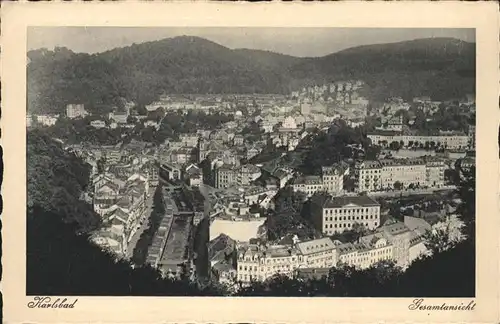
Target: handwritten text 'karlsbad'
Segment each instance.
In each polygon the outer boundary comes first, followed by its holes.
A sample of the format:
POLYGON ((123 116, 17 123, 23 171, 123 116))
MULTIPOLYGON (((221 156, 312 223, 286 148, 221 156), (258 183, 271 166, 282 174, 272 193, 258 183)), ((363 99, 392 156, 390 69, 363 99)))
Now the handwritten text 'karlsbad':
POLYGON ((54 300, 50 297, 47 297, 37 296, 32 299, 34 300, 30 302, 26 305, 30 308, 74 308, 75 304, 77 303, 78 299, 76 299, 69 303, 67 298, 62 299, 58 298, 54 300))

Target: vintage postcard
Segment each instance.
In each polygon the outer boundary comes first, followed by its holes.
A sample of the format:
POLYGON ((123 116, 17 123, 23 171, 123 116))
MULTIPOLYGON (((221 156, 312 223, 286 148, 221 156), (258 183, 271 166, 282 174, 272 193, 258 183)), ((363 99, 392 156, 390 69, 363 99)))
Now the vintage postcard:
POLYGON ((497 139, 499 126, 498 12, 494 3, 389 3, 385 2, 319 3, 83 3, 8 3, 2 7, 2 140, 4 164, 2 232, 4 315, 7 323, 97 322, 180 323, 266 322, 270 323, 433 322, 493 323, 499 321, 499 156, 497 139))

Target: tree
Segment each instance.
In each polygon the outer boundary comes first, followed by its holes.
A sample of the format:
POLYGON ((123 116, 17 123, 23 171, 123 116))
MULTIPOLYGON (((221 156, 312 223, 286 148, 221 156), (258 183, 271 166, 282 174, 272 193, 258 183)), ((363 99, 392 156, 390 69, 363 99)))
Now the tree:
POLYGON ((449 228, 444 229, 440 229, 430 230, 426 232, 425 237, 425 246, 433 253, 441 253, 451 248, 456 244, 450 240, 450 235, 449 228))
POLYGON ((348 178, 344 181, 343 185, 343 189, 347 191, 348 192, 354 192, 355 188, 356 188, 355 183, 355 179, 353 178, 348 178))
POLYGON ((352 231, 354 231, 356 235, 356 240, 357 240, 361 237, 367 234, 367 230, 364 225, 365 224, 355 222, 352 227, 352 231))
POLYGON ((379 146, 369 146, 365 151, 365 159, 368 160, 376 160, 378 157, 381 151, 381 147, 379 146))
POLYGON ((81 230, 90 231, 100 227, 100 218, 93 210, 92 206, 79 199, 81 195, 89 185, 91 167, 75 155, 64 150, 60 144, 46 135, 44 131, 35 130, 28 132, 27 149, 28 156, 27 161, 27 208, 38 206, 45 210, 53 211, 65 217, 65 221, 78 224, 81 230))
POLYGON ((402 190, 403 186, 403 184, 401 182, 397 181, 394 183, 394 189, 397 190, 402 190))
POLYGON ((145 107, 144 105, 140 105, 142 106, 137 106, 136 110, 138 115, 144 116, 148 115, 148 111, 145 107))
POLYGON ((137 122, 137 118, 136 118, 133 116, 129 115, 127 118, 127 123, 130 124, 136 124, 137 122))
POLYGON ((390 143, 390 146, 389 146, 391 150, 393 150, 398 151, 400 148, 400 143, 396 141, 394 141, 390 143))
POLYGON ((455 169, 446 169, 444 172, 444 179, 446 184, 454 184, 459 183, 460 179, 459 171, 458 171, 455 169))

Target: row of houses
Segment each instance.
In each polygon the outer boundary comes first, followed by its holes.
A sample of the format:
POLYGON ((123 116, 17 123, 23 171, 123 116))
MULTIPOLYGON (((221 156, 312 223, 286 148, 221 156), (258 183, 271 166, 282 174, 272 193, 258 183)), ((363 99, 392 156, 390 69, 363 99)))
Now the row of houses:
POLYGON ((108 241, 114 237, 113 251, 120 255, 126 254, 128 243, 137 230, 141 222, 144 222, 148 216, 147 205, 147 201, 150 197, 150 193, 149 182, 147 176, 140 174, 135 174, 126 179, 122 179, 110 173, 101 174, 94 178, 92 182, 93 189, 93 207, 95 212, 102 217, 103 226, 100 231, 96 236, 96 240, 101 240, 106 236, 108 241))
MULTIPOLYGON (((259 243, 239 245, 236 250, 236 266, 232 267, 222 259, 214 259, 213 271, 222 282, 229 284, 237 282, 248 284, 253 281, 263 281, 277 274, 290 276, 313 269, 328 275, 329 268, 346 265, 361 269, 366 269, 381 261, 392 261, 404 270, 413 262, 420 257, 431 253, 425 244, 427 233, 432 234, 444 226, 449 227, 449 223, 442 222, 431 225, 421 218, 411 217, 405 217, 404 222, 392 221, 385 224, 369 234, 362 236, 355 242, 345 243, 327 237, 308 241, 300 242, 295 236, 291 244, 268 245, 259 243)), ((459 234, 451 239, 458 240, 464 239, 459 234)), ((225 252, 225 256, 229 253, 233 246, 225 252)), ((459 225, 455 229, 458 234, 459 225)))
POLYGON ((327 269, 344 264, 361 269, 367 268, 376 263, 383 260, 394 260, 399 266, 408 266, 410 259, 410 230, 400 223, 383 227, 375 234, 360 238, 358 242, 352 243, 342 243, 338 241, 334 241, 328 237, 309 241, 293 243, 289 245, 269 245, 250 244, 239 247, 237 258, 237 267, 234 271, 233 280, 244 284, 248 284, 253 281, 263 281, 277 274, 292 276, 300 269, 317 268, 327 269))

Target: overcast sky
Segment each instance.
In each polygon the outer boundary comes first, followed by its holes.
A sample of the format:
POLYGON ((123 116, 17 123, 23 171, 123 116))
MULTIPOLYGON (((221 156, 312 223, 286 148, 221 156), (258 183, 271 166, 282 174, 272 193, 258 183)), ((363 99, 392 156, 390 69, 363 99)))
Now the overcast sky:
POLYGON ((358 28, 214 28, 132 27, 30 27, 28 31, 28 49, 66 47, 76 52, 97 53, 117 47, 122 47, 144 42, 184 35, 203 37, 230 48, 246 48, 266 50, 297 56, 322 56, 354 46, 382 43, 389 43, 420 38, 437 37, 451 37, 475 43, 475 29, 426 29, 358 28))

